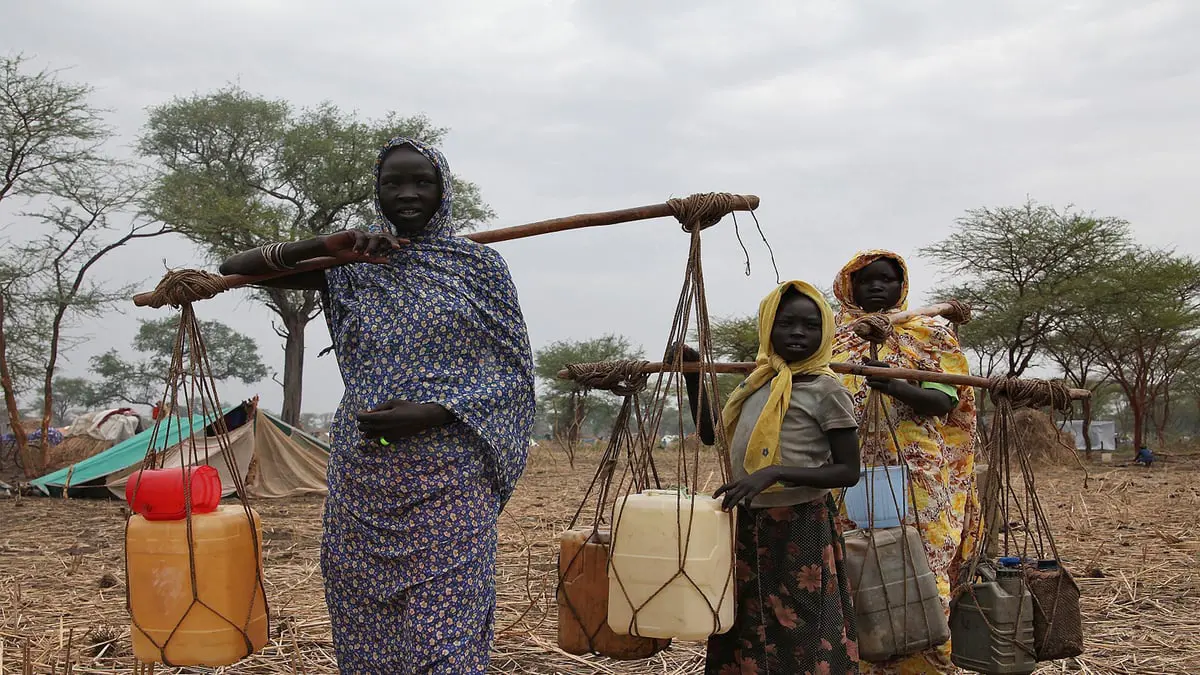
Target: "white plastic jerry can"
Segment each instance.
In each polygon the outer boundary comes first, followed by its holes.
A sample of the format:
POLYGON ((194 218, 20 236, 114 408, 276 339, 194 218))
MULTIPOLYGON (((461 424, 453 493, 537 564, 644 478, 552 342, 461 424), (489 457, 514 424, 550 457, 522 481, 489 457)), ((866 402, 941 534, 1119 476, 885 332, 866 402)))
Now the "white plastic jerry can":
POLYGON ((705 496, 686 495, 674 490, 647 490, 618 500, 615 507, 609 568, 608 624, 614 633, 648 638, 698 640, 728 631, 733 623, 735 611, 735 585, 733 577, 734 515, 721 509, 721 501, 705 496))

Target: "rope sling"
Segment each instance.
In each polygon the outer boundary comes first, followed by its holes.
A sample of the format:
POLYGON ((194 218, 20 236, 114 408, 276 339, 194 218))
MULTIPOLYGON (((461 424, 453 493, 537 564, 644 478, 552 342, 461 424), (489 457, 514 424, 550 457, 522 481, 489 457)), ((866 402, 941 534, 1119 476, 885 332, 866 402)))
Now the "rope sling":
MULTIPOLYGON (((935 578, 930 567, 930 555, 921 533, 922 524, 913 467, 901 449, 897 418, 886 394, 871 387, 867 394, 860 436, 860 456, 867 475, 860 479, 865 501, 866 522, 856 522, 857 529, 845 533, 847 569, 859 626, 859 648, 861 657, 867 661, 880 662, 916 653, 945 643, 950 638, 949 627, 940 605, 935 578), (882 467, 886 485, 883 509, 890 507, 898 522, 897 526, 877 527, 884 519, 876 519, 878 489, 873 471, 882 467), (887 554, 897 548, 900 553, 899 580, 887 554), (896 479, 889 467, 901 467, 901 477, 896 479)), ((857 319, 851 330, 870 344, 870 359, 879 361, 881 346, 898 339, 893 328, 894 320, 883 314, 870 314, 857 319)), ((955 300, 950 309, 951 321, 964 323, 970 320, 970 309, 955 300)), ((845 513, 846 490, 841 490, 837 498, 839 511, 845 513)))
MULTIPOLYGON (((1038 498, 1025 434, 1019 433, 1014 416, 1015 408, 1047 408, 1069 414, 1073 399, 1080 394, 1054 381, 997 377, 989 379, 986 388, 996 406, 983 454, 996 475, 985 484, 975 531, 964 531, 964 548, 970 536, 977 543, 965 572, 966 583, 959 582, 952 590, 952 596, 973 591, 970 580, 975 579, 988 557, 996 557, 985 545, 999 532, 1001 522, 1006 523, 1004 552, 1007 557, 1015 547, 1009 533, 1016 526, 1026 533, 1021 547, 1022 559, 1027 560, 1032 549, 1037 561, 1046 562, 1048 553, 1053 564, 1050 570, 1040 569, 1043 565, 1022 565, 1024 582, 1033 596, 1033 642, 1022 641, 1015 628, 1007 633, 989 622, 986 628, 999 643, 1027 652, 1038 661, 1068 658, 1082 653, 1082 634, 1078 587, 1060 562, 1047 518, 1038 498), (1014 488, 1014 457, 1025 486, 1021 498, 1014 488)), ((867 660, 883 660, 903 656, 943 643, 950 638, 950 624, 940 612, 933 617, 930 611, 921 611, 926 636, 932 639, 912 644, 910 606, 931 600, 918 584, 916 602, 910 602, 908 576, 924 562, 914 559, 918 554, 930 555, 925 546, 913 553, 906 544, 901 548, 906 581, 898 598, 886 584, 883 601, 893 628, 891 645, 869 645, 860 620, 860 649, 867 660), (898 621, 893 613, 896 600, 904 608, 898 621), (866 652, 873 646, 881 649, 874 659, 866 652)), ((868 395, 862 442, 863 465, 898 463, 902 467, 906 489, 913 528, 921 528, 913 468, 900 452, 896 421, 884 395, 872 389, 868 395)), ((871 345, 871 359, 878 359, 880 346, 894 337, 895 318, 874 314, 859 318, 851 329, 871 345)), ((970 307, 951 301, 943 314, 956 334, 958 326, 970 320, 970 307)), ((865 486, 869 528, 873 524, 876 501, 874 481, 868 479, 865 486)), ((885 472, 890 499, 896 513, 901 513, 891 472, 885 472)), ((879 604, 879 597, 855 596, 861 618, 863 604, 879 604)), ((873 540, 867 551, 878 565, 883 565, 873 540)), ((862 588, 861 576, 850 581, 854 588, 862 588)), ((864 531, 846 533, 848 542, 864 531)), ((1014 626, 1020 626, 1022 618, 1018 612, 1014 626)))
MULTIPOLYGON (((166 379, 163 399, 172 409, 186 411, 181 415, 161 414, 151 431, 148 448, 141 469, 166 469, 169 459, 182 474, 188 566, 187 591, 191 601, 162 640, 151 634, 161 634, 161 626, 152 628, 144 624, 148 614, 156 614, 153 600, 148 603, 133 590, 137 584, 127 583, 126 604, 135 632, 139 632, 155 646, 161 664, 172 665, 169 653, 185 623, 203 613, 216 617, 221 624, 237 631, 244 643, 245 650, 238 660, 255 652, 251 630, 269 635, 269 613, 261 564, 254 564, 253 583, 244 602, 233 602, 245 606, 246 611, 235 615, 201 598, 201 586, 197 571, 197 544, 194 519, 191 468, 213 464, 209 440, 215 440, 219 457, 232 481, 240 508, 251 533, 249 550, 241 552, 244 560, 261 561, 261 523, 250 506, 242 471, 230 446, 228 428, 218 396, 206 347, 190 299, 195 297, 194 283, 204 284, 217 275, 169 273, 154 291, 163 304, 180 308, 180 320, 166 379), (172 436, 180 440, 174 448, 167 445, 172 436), (259 617, 264 622, 261 627, 252 625, 259 617), (197 414, 202 421, 198 429, 194 421, 197 414)), ((126 579, 130 578, 129 534, 135 517, 132 513, 126 523, 126 579)), ((141 489, 142 474, 130 479, 128 491, 134 504, 141 489)), ((139 663, 135 667, 152 673, 154 663, 139 663)))
MULTIPOLYGON (((1083 635, 1079 587, 1062 562, 1046 513, 1037 494, 1036 473, 1030 450, 1028 433, 1023 433, 1015 415, 1018 409, 1049 409, 1052 416, 1056 413, 1065 416, 1072 411, 1070 394, 1061 383, 1010 378, 996 378, 989 394, 995 406, 986 438, 985 449, 992 474, 985 483, 980 500, 981 512, 973 534, 980 545, 965 567, 953 594, 956 598, 966 594, 978 605, 973 583, 977 579, 995 579, 997 562, 1007 559, 1019 568, 1024 586, 1032 597, 1032 642, 1023 638, 1016 628, 1007 631, 984 618, 993 640, 1019 650, 1038 662, 1076 657, 1083 653, 1083 635)), ((1031 618, 1022 603, 1015 625, 1031 618)))
MULTIPOLYGON (((618 658, 647 658, 669 645, 670 639, 639 637, 639 615, 673 584, 682 583, 703 597, 712 618, 712 632, 721 632, 721 610, 733 607, 733 526, 730 518, 729 541, 729 573, 716 599, 709 597, 689 572, 688 564, 696 499, 701 489, 701 446, 687 447, 683 414, 688 409, 682 372, 683 352, 675 349, 673 368, 660 370, 650 386, 651 364, 642 360, 568 365, 565 376, 575 381, 580 391, 605 390, 621 397, 621 406, 596 472, 567 528, 570 535, 585 513, 591 518, 585 530, 586 541, 603 544, 607 575, 619 595, 607 601, 622 600, 631 608, 631 618, 623 636, 616 637, 603 618, 581 609, 569 583, 582 572, 586 547, 580 546, 565 559, 560 552, 558 588, 560 643, 564 642, 564 619, 568 618, 584 635, 578 650, 618 658), (655 463, 654 452, 666 414, 667 403, 673 395, 680 444, 668 487, 675 495, 676 570, 646 597, 636 600, 612 560, 620 552, 618 543, 621 520, 617 507, 633 494, 663 489, 663 473, 655 463)), ((682 344, 694 324, 700 359, 693 367, 700 373, 699 407, 719 400, 702 264, 701 233, 738 208, 740 196, 709 192, 667 202, 690 240, 685 275, 666 344, 682 344)), ((722 484, 732 475, 728 446, 719 409, 714 407, 714 449, 722 484)))

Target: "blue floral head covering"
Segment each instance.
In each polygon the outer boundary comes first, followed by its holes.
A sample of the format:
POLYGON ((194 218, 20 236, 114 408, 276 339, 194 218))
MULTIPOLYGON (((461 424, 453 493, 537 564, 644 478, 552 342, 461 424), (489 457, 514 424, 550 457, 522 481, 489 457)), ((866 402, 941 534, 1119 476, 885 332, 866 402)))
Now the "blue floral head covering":
POLYGON ((379 153, 373 166, 375 221, 367 224, 366 231, 396 235, 396 228, 383 214, 379 198, 379 175, 381 166, 385 158, 392 150, 404 146, 410 147, 430 161, 437 171, 441 185, 441 201, 438 209, 420 235, 434 238, 451 236, 453 232, 452 218, 453 187, 449 165, 443 154, 439 150, 414 139, 400 136, 388 140, 379 153))
POLYGON ((355 263, 329 269, 323 303, 346 391, 331 432, 330 494, 349 495, 341 489, 347 477, 380 482, 379 489, 365 492, 353 512, 408 513, 414 517, 417 502, 436 519, 445 517, 444 509, 431 506, 433 497, 455 481, 467 480, 477 460, 486 463, 501 505, 508 500, 525 465, 535 410, 534 373, 527 329, 507 264, 496 250, 453 235, 451 223, 452 190, 448 163, 439 151, 420 142, 404 137, 391 139, 378 155, 373 173, 376 178, 375 220, 362 225, 368 232, 395 233, 395 227, 383 216, 378 199, 378 170, 388 151, 407 144, 431 161, 438 170, 443 192, 440 206, 424 230, 407 244, 389 254, 387 264, 355 263), (387 453, 361 437, 354 418, 355 411, 372 409, 392 399, 441 405, 452 413, 458 422, 426 435, 390 446, 387 453), (441 456, 434 464, 404 460, 419 452, 421 457, 441 456), (397 485, 406 485, 404 495, 397 494, 397 485))

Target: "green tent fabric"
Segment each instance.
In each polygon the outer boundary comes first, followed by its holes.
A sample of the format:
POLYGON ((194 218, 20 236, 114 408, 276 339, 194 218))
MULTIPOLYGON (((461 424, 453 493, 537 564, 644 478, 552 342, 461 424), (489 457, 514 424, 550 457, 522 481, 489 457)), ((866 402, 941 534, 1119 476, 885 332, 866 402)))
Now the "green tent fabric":
MULTIPOLYGON (((51 488, 65 488, 69 482, 71 487, 81 486, 137 464, 144 459, 148 451, 154 431, 154 427, 128 439, 99 454, 34 480, 30 483, 48 496, 51 488)), ((154 440, 155 452, 177 444, 215 421, 218 416, 211 413, 207 416, 197 415, 188 420, 172 419, 154 440)), ((238 406, 226 408, 222 415, 227 414, 238 406)))

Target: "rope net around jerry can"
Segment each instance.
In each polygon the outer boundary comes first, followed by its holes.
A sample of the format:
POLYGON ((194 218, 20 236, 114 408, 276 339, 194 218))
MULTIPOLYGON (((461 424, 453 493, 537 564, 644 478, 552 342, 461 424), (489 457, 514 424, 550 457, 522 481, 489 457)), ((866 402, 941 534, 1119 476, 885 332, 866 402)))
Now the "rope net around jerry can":
MULTIPOLYGON (((1062 383, 1039 380, 1018 380, 1014 378, 993 378, 991 397, 995 407, 986 437, 986 447, 991 475, 986 480, 981 495, 981 516, 974 533, 981 545, 965 570, 965 576, 955 594, 974 593, 972 583, 979 576, 994 576, 997 568, 1018 569, 1032 598, 1032 645, 995 625, 988 625, 994 639, 1020 649, 1040 662, 1075 657, 1084 652, 1079 588, 1069 571, 1063 566, 1045 510, 1039 499, 1028 434, 1021 429, 1014 412, 1021 408, 1050 409, 1051 414, 1068 415, 1072 410, 1070 393, 1062 383)), ((1029 620, 1026 613, 1020 620, 1029 620)))
MULTIPOLYGON (((896 414, 888 396, 873 388, 868 390, 860 434, 861 462, 865 472, 857 487, 839 492, 839 507, 858 528, 844 533, 847 567, 857 617, 860 655, 867 661, 880 662, 913 654, 945 643, 951 635, 930 563, 930 557, 921 534, 922 522, 913 470, 900 444, 896 414), (848 495, 853 495, 850 506, 846 503, 848 495)), ((851 329, 870 344, 870 359, 878 360, 881 345, 898 339, 887 315, 874 314, 861 317, 851 329)), ((969 321, 969 307, 955 302, 960 321, 969 321)))
POLYGON ((209 289, 188 289, 193 277, 171 272, 156 291, 162 303, 181 307, 180 320, 166 382, 162 413, 152 429, 150 443, 140 471, 129 477, 126 493, 132 511, 126 525, 127 608, 131 617, 135 655, 141 667, 158 662, 171 666, 220 666, 234 663, 264 647, 268 633, 268 613, 261 559, 261 523, 248 502, 243 472, 230 447, 228 426, 219 400, 200 326, 190 301, 204 298, 209 289), (238 501, 237 506, 218 505, 222 490, 218 473, 209 465, 223 461, 238 501), (167 517, 162 509, 179 511, 167 517), (210 451, 215 439, 217 452, 210 451))
POLYGON ((645 433, 644 408, 640 395, 646 388, 649 376, 644 371, 647 362, 630 361, 618 364, 572 364, 566 368, 580 391, 603 390, 621 397, 622 401, 609 440, 593 478, 564 534, 560 551, 558 583, 556 593, 559 610, 559 646, 572 654, 594 653, 618 659, 636 659, 647 658, 667 647, 669 640, 615 634, 607 623, 607 584, 596 584, 606 577, 611 541, 611 533, 606 513, 613 503, 611 488, 620 468, 621 481, 626 477, 640 489, 661 487, 653 463, 639 462, 634 455, 645 433), (584 518, 591 520, 591 525, 579 526, 584 518))
MULTIPOLYGON (((720 510, 719 502, 699 493, 710 486, 712 477, 702 475, 702 446, 685 442, 684 414, 689 415, 682 350, 675 349, 666 365, 651 381, 645 363, 636 361, 571 365, 566 373, 584 389, 606 389, 624 398, 601 463, 572 523, 572 528, 585 512, 592 517, 590 532, 608 542, 607 627, 615 635, 650 639, 649 652, 631 658, 645 658, 674 639, 698 639, 730 629, 734 605, 734 517, 720 510), (654 454, 672 396, 675 404, 669 424, 677 429, 680 442, 673 468, 656 461, 654 454), (626 555, 654 561, 636 566, 623 563, 626 555), (642 517, 656 509, 657 519, 652 527, 642 517), (708 550, 693 541, 703 535, 708 550)), ((712 409, 719 486, 731 478, 729 448, 721 415, 701 257, 701 233, 733 211, 735 196, 724 194, 702 194, 668 202, 691 242, 683 283, 667 342, 668 349, 687 340, 693 330, 698 343, 699 363, 688 363, 689 372, 699 372, 698 407, 712 409)), ((597 644, 589 644, 588 650, 610 656, 629 658, 597 644)), ((562 571, 570 569, 573 563, 560 560, 560 598, 563 587, 562 571)), ((567 603, 569 617, 578 621, 579 612, 567 603)), ((565 620, 560 602, 560 624, 565 620)))

